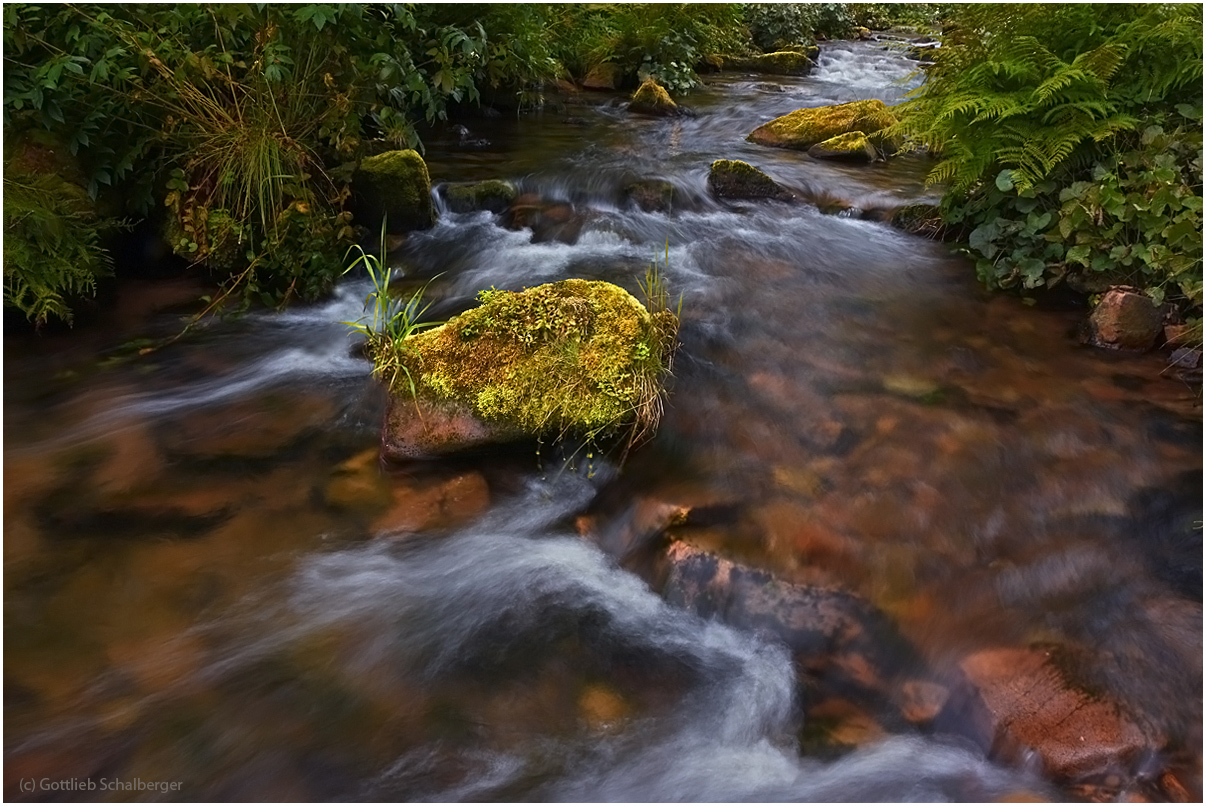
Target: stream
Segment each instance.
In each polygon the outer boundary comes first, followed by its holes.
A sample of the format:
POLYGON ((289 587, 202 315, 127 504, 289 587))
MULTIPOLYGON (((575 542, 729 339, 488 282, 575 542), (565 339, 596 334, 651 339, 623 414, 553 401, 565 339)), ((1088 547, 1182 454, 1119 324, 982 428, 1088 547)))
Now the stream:
MULTIPOLYGON (((171 336, 201 292, 189 279, 123 285, 112 312, 72 333, 6 337, 4 345, 5 799, 232 800, 909 801, 1087 797, 1025 754, 1009 758, 976 744, 960 726, 889 721, 873 701, 802 686, 790 652, 769 633, 703 617, 660 596, 667 572, 658 551, 628 552, 582 535, 621 532, 658 502, 690 509, 671 537, 798 586, 850 592, 885 616, 933 680, 952 681, 965 659, 985 649, 1059 645, 1088 653, 1077 673, 1163 738, 1158 761, 1200 800, 1202 736, 1201 391, 1165 375, 1162 356, 1114 354, 1079 344, 1076 313, 981 291, 970 264, 943 244, 894 231, 873 212, 936 198, 920 155, 865 166, 822 161, 744 142, 754 126, 797 108, 875 97, 893 103, 916 82, 913 63, 875 42, 824 44, 817 71, 805 79, 722 72, 686 99, 695 115, 667 120, 629 116, 621 94, 563 96, 538 114, 467 121, 477 147, 435 134, 425 154, 434 183, 510 179, 524 192, 573 207, 572 226, 545 233, 503 228, 494 214, 442 212, 434 229, 410 235, 391 261, 435 298, 434 319, 469 308, 481 288, 514 289, 570 277, 609 280, 633 291, 656 255, 683 312, 670 398, 658 435, 624 461, 523 449, 381 469, 376 458, 385 402, 343 321, 359 318, 369 282, 350 278, 324 303, 209 322, 173 345, 140 356, 135 339, 171 336), (746 159, 798 194, 800 203, 715 201, 705 187, 711 161, 746 159), (645 177, 673 182, 671 213, 644 213, 625 201, 624 186, 645 177), (177 782, 175 789, 22 791, 24 780, 177 782)), ((1094 784, 1122 798, 1156 761, 1146 756, 1094 784)))

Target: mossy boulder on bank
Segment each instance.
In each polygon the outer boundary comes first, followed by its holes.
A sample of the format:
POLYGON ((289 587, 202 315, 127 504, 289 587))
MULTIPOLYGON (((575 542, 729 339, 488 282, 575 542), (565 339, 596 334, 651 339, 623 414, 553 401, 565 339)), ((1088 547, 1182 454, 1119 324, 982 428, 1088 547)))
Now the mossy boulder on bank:
POLYGON ((651 77, 646 79, 634 93, 629 104, 629 111, 636 113, 657 116, 673 116, 679 114, 679 109, 666 90, 651 77))
POLYGON ((592 437, 656 427, 663 381, 675 344, 677 317, 667 310, 652 314, 626 290, 607 282, 571 279, 514 292, 491 290, 480 293, 481 305, 404 342, 404 359, 415 381, 416 395, 408 389, 395 389, 383 441, 383 451, 389 459, 431 457, 516 438, 572 433, 592 437))
POLYGON ((598 90, 614 90, 619 87, 623 77, 623 71, 618 64, 604 62, 591 67, 582 81, 582 86, 587 89, 598 90))
POLYGON ((504 180, 489 180, 476 183, 462 183, 445 185, 441 190, 441 194, 450 211, 460 213, 487 210, 494 213, 502 213, 516 200, 518 193, 514 185, 504 180))
POLYGON ((383 219, 389 232, 398 233, 429 228, 435 224, 436 214, 431 198, 431 182, 425 162, 416 151, 409 149, 387 152, 362 160, 353 182, 356 195, 357 221, 373 231, 379 230, 383 219))
POLYGON ((870 137, 897 122, 896 118, 883 102, 876 98, 837 105, 797 110, 768 122, 757 128, 747 137, 748 141, 775 147, 804 150, 842 134, 861 132, 870 137))
POLYGON ((707 182, 710 191, 719 198, 742 199, 770 199, 789 202, 795 198, 792 194, 759 169, 745 162, 730 160, 717 160, 712 163, 707 182))
POLYGON ((832 137, 809 148, 807 153, 812 157, 822 159, 835 159, 855 161, 874 161, 877 156, 876 149, 870 143, 866 135, 860 131, 854 131, 832 137))
POLYGON ((807 76, 816 64, 804 53, 792 50, 785 50, 776 52, 740 57, 735 56, 725 57, 724 62, 725 69, 744 70, 774 75, 795 76, 807 76))

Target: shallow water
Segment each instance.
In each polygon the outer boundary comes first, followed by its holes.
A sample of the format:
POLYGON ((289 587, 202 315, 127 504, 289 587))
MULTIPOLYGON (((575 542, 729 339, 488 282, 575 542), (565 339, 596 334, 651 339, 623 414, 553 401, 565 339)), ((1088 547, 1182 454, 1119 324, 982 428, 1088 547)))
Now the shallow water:
POLYGON ((180 780, 183 799, 634 800, 981 800, 1019 792, 1057 793, 1032 765, 996 763, 956 734, 849 719, 827 735, 785 649, 770 638, 698 618, 659 599, 656 560, 611 556, 578 536, 574 522, 618 523, 643 500, 675 503, 704 514, 673 530, 676 537, 794 582, 851 590, 887 614, 938 677, 976 649, 1050 643, 1090 649, 1095 660, 1082 675, 1156 724, 1201 790, 1201 543, 1183 539, 1185 519, 1201 521, 1201 392, 1163 376, 1160 356, 1118 357, 1077 345, 1075 315, 979 292, 971 268, 941 246, 860 217, 928 197, 920 157, 869 166, 836 165, 744 142, 755 125, 796 108, 868 97, 899 99, 914 64, 866 43, 830 43, 809 79, 720 74, 690 98, 695 118, 631 119, 617 95, 566 99, 537 116, 470 126, 491 145, 468 151, 434 134, 426 157, 436 183, 501 177, 575 208, 581 229, 537 242, 486 214, 444 214, 434 230, 411 235, 395 262, 418 282, 436 275, 437 318, 469 306, 480 288, 515 288, 572 276, 611 280, 634 291, 647 263, 669 247, 668 284, 683 297, 683 322, 669 408, 658 436, 624 464, 563 465, 549 449, 379 470, 375 458, 384 401, 340 320, 356 319, 368 286, 352 279, 324 304, 217 324, 147 356, 119 348, 133 338, 170 335, 181 323, 171 311, 194 292, 184 282, 130 288, 113 320, 67 336, 5 339, 5 795, 23 778, 180 780), (706 194, 707 167, 715 158, 748 159, 812 203, 718 203, 706 194), (671 215, 642 213, 624 201, 624 185, 645 177, 672 180, 677 196, 671 215))

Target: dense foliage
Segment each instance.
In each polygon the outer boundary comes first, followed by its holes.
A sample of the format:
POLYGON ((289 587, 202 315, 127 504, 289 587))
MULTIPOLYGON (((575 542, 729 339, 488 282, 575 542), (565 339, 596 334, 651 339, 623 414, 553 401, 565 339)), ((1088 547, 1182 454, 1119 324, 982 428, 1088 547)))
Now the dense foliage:
POLYGON ((1080 290, 1093 291, 1118 282, 1144 287, 1159 302, 1167 296, 1201 309, 1202 108, 1202 7, 1188 4, 1095 4, 1039 5, 985 4, 956 7, 923 88, 899 109, 904 119, 899 131, 942 157, 929 179, 949 184, 942 207, 945 220, 962 228, 982 280, 992 287, 1047 288, 1067 281, 1080 290))

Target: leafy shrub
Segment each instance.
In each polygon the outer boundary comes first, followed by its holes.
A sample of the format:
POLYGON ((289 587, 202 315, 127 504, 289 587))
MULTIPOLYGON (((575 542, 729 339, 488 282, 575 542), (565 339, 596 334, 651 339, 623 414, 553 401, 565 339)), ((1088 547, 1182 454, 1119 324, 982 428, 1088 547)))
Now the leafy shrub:
POLYGON ((991 5, 959 6, 925 85, 899 109, 903 120, 893 133, 903 134, 942 157, 928 181, 949 183, 943 202, 945 220, 962 226, 982 280, 991 286, 1035 288, 1074 280, 1084 287, 1086 276, 1109 282, 1128 281, 1145 287, 1158 300, 1170 289, 1193 305, 1201 306, 1201 147, 1202 9, 1191 5, 991 5))
POLYGON ((102 233, 120 224, 110 219, 98 218, 84 190, 55 175, 10 174, 7 170, 4 177, 4 303, 17 309, 36 325, 45 324, 51 317, 70 322, 73 316, 68 304, 70 298, 95 294, 97 279, 111 273, 111 260, 101 245, 102 233))
POLYGON ((805 46, 813 44, 813 31, 814 15, 810 12, 807 4, 789 3, 759 3, 745 5, 744 20, 749 29, 753 45, 765 52, 773 52, 796 46, 805 46))

